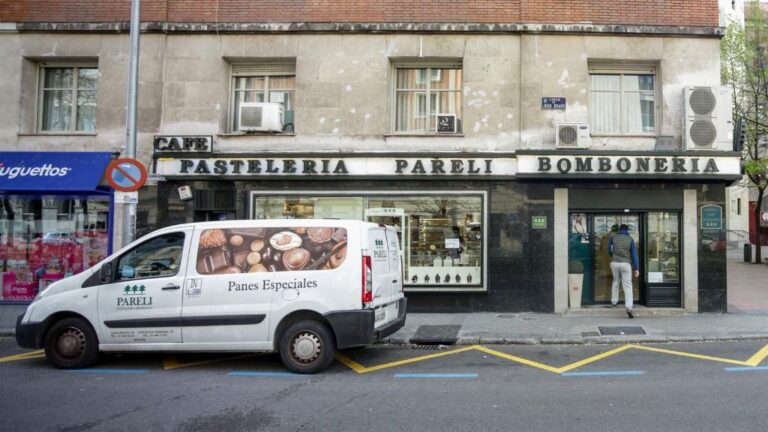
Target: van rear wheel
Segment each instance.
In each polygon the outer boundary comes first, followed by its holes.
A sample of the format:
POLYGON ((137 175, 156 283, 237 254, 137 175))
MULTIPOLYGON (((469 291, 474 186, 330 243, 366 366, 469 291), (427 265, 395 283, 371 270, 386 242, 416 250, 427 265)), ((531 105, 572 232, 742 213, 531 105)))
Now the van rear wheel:
POLYGON ((57 368, 66 369, 73 369, 86 367, 96 362, 98 355, 98 344, 95 332, 88 322, 79 318, 67 318, 55 323, 47 333, 45 341, 45 349, 46 359, 57 368))
POLYGON ((300 321, 290 326, 283 335, 280 341, 280 355, 283 362, 288 369, 294 372, 304 374, 312 374, 323 370, 328 367, 333 360, 335 352, 335 341, 327 326, 317 321, 300 321))

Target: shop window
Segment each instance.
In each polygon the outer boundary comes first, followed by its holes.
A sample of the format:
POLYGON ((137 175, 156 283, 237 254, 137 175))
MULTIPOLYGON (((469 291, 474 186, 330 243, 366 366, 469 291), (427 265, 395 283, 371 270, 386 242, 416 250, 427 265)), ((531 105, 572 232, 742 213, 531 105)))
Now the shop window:
POLYGON ((243 103, 274 103, 280 107, 278 130, 272 129, 266 130, 270 124, 268 117, 263 117, 264 128, 247 126, 253 131, 290 132, 294 131, 294 109, 296 82, 295 77, 295 61, 289 62, 279 62, 262 62, 258 64, 232 64, 231 69, 231 96, 229 126, 234 133, 246 127, 240 123, 240 111, 243 103))
POLYGON ((34 196, 0 200, 0 280, 1 290, 0 301, 30 301, 50 283, 91 268, 107 256, 109 240, 108 230, 109 198, 98 196, 61 197, 57 196, 34 196))
POLYGON ((406 290, 485 290, 486 242, 485 216, 486 196, 482 193, 471 194, 447 191, 438 194, 386 192, 362 195, 345 195, 341 193, 316 194, 306 193, 289 194, 281 193, 272 194, 252 193, 252 219, 294 219, 315 218, 364 220, 393 226, 398 233, 403 256, 406 290))
POLYGON ((96 128, 97 91, 99 74, 98 69, 95 65, 78 65, 74 66, 45 64, 40 66, 40 78, 38 106, 38 131, 43 132, 95 132, 96 128))
POLYGON ((425 134, 440 133, 462 133, 462 64, 451 64, 449 65, 435 65, 428 67, 408 65, 399 65, 395 67, 394 102, 394 131, 398 133, 421 133, 425 134))
POLYGON ((139 245, 120 257, 118 261, 116 280, 127 280, 166 277, 177 275, 180 266, 184 243, 184 233, 178 232, 155 237, 139 245))
POLYGON ((657 128, 657 111, 656 100, 661 100, 657 95, 656 66, 616 65, 598 65, 590 65, 589 82, 589 104, 590 126, 592 134, 615 135, 655 135, 657 128))

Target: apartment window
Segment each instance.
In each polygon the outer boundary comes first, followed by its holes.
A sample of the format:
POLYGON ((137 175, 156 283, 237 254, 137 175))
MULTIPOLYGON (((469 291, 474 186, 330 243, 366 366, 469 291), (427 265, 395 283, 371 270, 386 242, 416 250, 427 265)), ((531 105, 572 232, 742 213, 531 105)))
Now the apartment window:
POLYGON ((434 67, 413 67, 409 66, 395 67, 395 101, 394 128, 395 132, 412 133, 428 133, 461 132, 462 104, 462 69, 460 64, 434 67), (453 118, 455 127, 447 129, 438 129, 438 118, 453 118))
POLYGON ((97 91, 98 79, 98 68, 92 65, 84 66, 50 66, 46 65, 40 67, 39 124, 39 130, 43 132, 94 132, 96 128, 97 91))
POLYGON ((232 70, 230 124, 232 131, 241 130, 240 117, 241 106, 244 102, 273 103, 280 105, 282 114, 279 119, 279 131, 293 131, 293 118, 296 82, 295 77, 295 62, 285 62, 271 63, 267 62, 258 64, 232 64, 232 70))
POLYGON ((589 97, 590 126, 593 134, 616 135, 655 135, 657 112, 656 103, 657 97, 656 72, 655 67, 620 67, 601 66, 590 68, 589 97))

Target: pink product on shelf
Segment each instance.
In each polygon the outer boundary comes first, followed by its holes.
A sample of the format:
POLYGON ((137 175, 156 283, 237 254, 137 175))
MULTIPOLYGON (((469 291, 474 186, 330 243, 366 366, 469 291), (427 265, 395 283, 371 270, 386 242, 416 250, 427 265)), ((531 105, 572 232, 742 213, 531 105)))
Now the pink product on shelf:
POLYGON ((5 300, 31 300, 35 298, 36 292, 33 282, 14 282, 11 286, 11 295, 8 297, 3 296, 5 300))
POLYGON ((16 281, 15 274, 12 272, 5 272, 2 277, 2 298, 8 300, 12 295, 12 286, 16 281))

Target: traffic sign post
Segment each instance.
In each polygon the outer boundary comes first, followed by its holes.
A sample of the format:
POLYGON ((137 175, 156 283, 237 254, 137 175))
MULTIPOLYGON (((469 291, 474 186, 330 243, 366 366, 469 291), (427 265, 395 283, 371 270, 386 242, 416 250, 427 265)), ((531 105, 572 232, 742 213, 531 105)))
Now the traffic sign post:
POLYGON ((141 162, 135 159, 127 158, 121 158, 111 162, 107 168, 106 180, 111 187, 120 192, 133 192, 138 190, 146 183, 147 177, 147 170, 141 162))

